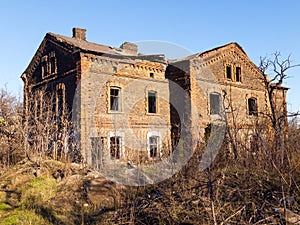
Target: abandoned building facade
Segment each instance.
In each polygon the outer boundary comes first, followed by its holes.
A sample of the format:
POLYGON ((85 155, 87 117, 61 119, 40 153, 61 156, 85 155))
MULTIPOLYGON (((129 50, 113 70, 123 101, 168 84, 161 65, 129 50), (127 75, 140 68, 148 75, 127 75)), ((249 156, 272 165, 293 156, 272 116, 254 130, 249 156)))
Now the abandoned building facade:
MULTIPOLYGON (((25 117, 29 119, 42 116, 45 111, 44 105, 51 104, 51 111, 55 113, 55 120, 57 124, 57 129, 61 129, 60 122, 63 115, 68 113, 67 117, 77 129, 76 137, 79 144, 81 154, 86 162, 98 167, 104 160, 117 161, 155 161, 165 157, 172 153, 174 146, 180 144, 179 137, 192 137, 203 142, 213 120, 218 120, 224 110, 226 114, 226 122, 228 126, 236 126, 241 132, 240 137, 248 141, 251 136, 251 127, 263 114, 270 111, 264 85, 260 78, 261 73, 257 67, 248 57, 242 48, 236 43, 231 43, 202 53, 196 54, 177 60, 167 60, 164 55, 149 55, 139 54, 137 45, 127 42, 123 43, 118 49, 86 41, 86 29, 73 28, 73 38, 51 33, 47 33, 29 65, 22 75, 24 83, 24 105, 25 117), (46 99, 42 93, 51 93, 53 100, 46 99)), ((282 87, 277 90, 275 98, 281 101, 282 110, 287 110, 285 101, 287 88, 282 87)))

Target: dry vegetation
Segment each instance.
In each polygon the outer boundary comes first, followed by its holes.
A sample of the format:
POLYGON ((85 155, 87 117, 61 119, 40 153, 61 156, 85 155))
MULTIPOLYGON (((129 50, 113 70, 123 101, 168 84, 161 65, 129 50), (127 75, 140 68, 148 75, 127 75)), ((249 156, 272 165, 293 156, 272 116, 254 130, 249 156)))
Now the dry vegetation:
MULTIPOLYGON (((300 224, 300 131, 297 125, 296 118, 290 121, 288 135, 283 132, 281 118, 275 110, 265 117, 271 120, 271 129, 265 129, 268 122, 263 121, 255 127, 255 146, 249 147, 238 144, 235 135, 228 135, 217 157, 209 168, 203 171, 199 171, 199 163, 204 146, 199 146, 190 161, 174 176, 160 183, 145 186, 131 187, 120 185, 106 179, 97 172, 81 162, 75 145, 59 152, 53 146, 51 142, 58 136, 67 143, 71 143, 72 134, 69 124, 61 132, 53 133, 57 126, 51 113, 51 109, 43 108, 45 117, 31 123, 22 123, 22 107, 18 100, 2 88, 0 99, 0 225, 19 224, 144 224, 218 224, 226 225, 239 224, 300 224), (234 153, 226 148, 228 141, 233 147, 234 153)), ((265 74, 266 67, 280 65, 283 70, 275 70, 276 74, 273 82, 277 80, 279 85, 285 77, 286 65, 284 61, 281 65, 276 57, 274 61, 262 61, 263 80, 268 90, 269 80, 265 74)))
MULTIPOLYGON (((295 220, 299 219, 300 209, 299 184, 300 186, 299 150, 293 145, 290 163, 279 171, 269 160, 258 162, 256 158, 237 161, 226 157, 226 148, 221 153, 210 168, 202 172, 198 169, 200 153, 196 153, 185 167, 177 174, 169 179, 157 184, 137 187, 126 187, 105 179, 98 173, 81 164, 67 163, 51 160, 42 160, 38 165, 25 159, 14 166, 2 170, 0 177, 0 224, 296 224, 295 220), (283 185, 280 180, 284 180, 283 185)), ((299 142, 300 135, 297 129, 290 139, 290 143, 299 142)), ((256 157, 265 157, 264 153, 256 157)))

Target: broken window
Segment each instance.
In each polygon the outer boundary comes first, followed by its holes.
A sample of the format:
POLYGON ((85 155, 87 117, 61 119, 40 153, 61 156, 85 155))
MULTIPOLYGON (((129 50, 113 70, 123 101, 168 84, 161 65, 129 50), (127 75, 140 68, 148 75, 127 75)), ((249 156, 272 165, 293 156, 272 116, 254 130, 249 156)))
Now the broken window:
POLYGON ((236 76, 236 82, 241 82, 241 67, 236 67, 236 72, 235 70, 236 74, 235 73, 236 76))
POLYGON ((44 77, 48 75, 48 70, 47 61, 42 61, 42 76, 44 77))
POLYGON ((149 91, 148 94, 148 113, 155 113, 157 112, 156 101, 156 97, 157 93, 153 91, 149 91))
POLYGON ((158 157, 159 153, 159 136, 153 136, 149 137, 149 152, 150 150, 149 154, 151 158, 155 158, 158 157))
POLYGON ((51 52, 51 53, 42 57, 41 62, 42 77, 44 78, 45 77, 52 74, 55 74, 57 71, 56 63, 55 52, 51 52))
POLYGON ((110 110, 113 111, 120 111, 120 88, 116 87, 111 87, 110 90, 110 110))
POLYGON ((210 96, 210 114, 212 115, 221 113, 220 112, 220 94, 218 93, 211 93, 210 96))
POLYGON ((226 78, 228 79, 232 79, 232 70, 230 65, 226 65, 226 78))
POLYGON ((120 159, 121 147, 122 147, 121 144, 121 140, 122 140, 120 136, 112 136, 114 137, 110 137, 110 153, 111 159, 120 159))
POLYGON ((51 57, 50 60, 50 74, 52 74, 56 73, 56 58, 55 57, 51 57))
POLYGON ((253 115, 256 116, 258 115, 257 104, 257 99, 255 98, 249 98, 248 101, 248 107, 249 115, 253 115))
POLYGON ((104 141, 104 137, 91 137, 90 140, 91 138, 92 156, 92 164, 93 168, 97 170, 101 169, 102 165, 103 155, 104 141))

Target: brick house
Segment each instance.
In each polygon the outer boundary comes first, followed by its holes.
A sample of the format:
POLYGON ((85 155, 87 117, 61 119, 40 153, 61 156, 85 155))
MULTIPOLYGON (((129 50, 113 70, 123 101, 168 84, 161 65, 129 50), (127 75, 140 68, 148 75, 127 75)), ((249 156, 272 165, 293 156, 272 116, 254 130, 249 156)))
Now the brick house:
MULTIPOLYGON (((73 28, 73 38, 51 33, 47 33, 29 65, 22 75, 24 83, 24 110, 27 118, 34 117, 42 113, 40 107, 45 100, 41 97, 34 101, 29 100, 41 90, 52 94, 55 101, 51 102, 58 122, 63 110, 70 112, 69 117, 78 130, 77 137, 80 144, 80 151, 85 161, 99 168, 105 160, 112 161, 132 161, 136 162, 140 160, 147 162, 155 161, 170 155, 176 146, 181 144, 178 137, 191 137, 203 141, 210 128, 212 120, 216 121, 220 119, 220 113, 226 109, 226 120, 228 126, 237 126, 242 131, 240 137, 247 140, 251 135, 251 128, 262 112, 269 112, 269 107, 264 86, 260 79, 260 71, 250 60, 242 48, 237 43, 231 43, 202 53, 196 54, 177 60, 167 60, 164 55, 140 55, 136 44, 125 42, 118 48, 93 43, 86 40, 86 29, 73 28), (31 113, 32 109, 40 113, 31 113)), ((275 96, 281 103, 281 110, 286 113, 286 87, 279 87, 275 96)), ((190 145, 189 141, 183 140, 185 146, 190 145)))

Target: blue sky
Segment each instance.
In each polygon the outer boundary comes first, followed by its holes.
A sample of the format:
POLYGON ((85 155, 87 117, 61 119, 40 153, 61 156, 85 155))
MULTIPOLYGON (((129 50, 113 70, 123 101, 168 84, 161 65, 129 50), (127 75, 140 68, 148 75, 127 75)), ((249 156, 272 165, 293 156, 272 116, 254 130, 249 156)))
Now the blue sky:
MULTIPOLYGON (((170 42, 188 49, 193 53, 200 52, 231 42, 238 42, 244 49, 255 64, 259 63, 260 56, 269 56, 276 51, 280 51, 284 59, 290 54, 294 64, 300 64, 300 1, 294 0, 279 1, 275 0, 263 1, 253 0, 249 1, 221 0, 198 1, 194 0, 176 1, 164 0, 138 1, 134 0, 120 1, 113 0, 107 1, 93 0, 95 1, 59 0, 45 1, 31 0, 23 1, 9 0, 1 2, 0 15, 0 63, 0 87, 6 85, 9 90, 17 94, 22 92, 22 82, 19 77, 26 68, 46 33, 50 32, 70 36, 72 27, 81 27, 87 29, 87 40, 94 42, 114 46, 118 46, 125 41, 135 42, 151 40, 170 42)), ((300 67, 289 71, 290 78, 284 84, 291 88, 288 95, 289 111, 295 111, 300 110, 300 102, 298 98, 300 91, 298 87, 300 83, 300 67)))

